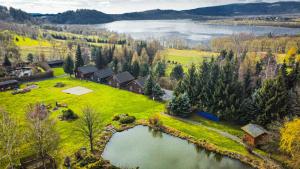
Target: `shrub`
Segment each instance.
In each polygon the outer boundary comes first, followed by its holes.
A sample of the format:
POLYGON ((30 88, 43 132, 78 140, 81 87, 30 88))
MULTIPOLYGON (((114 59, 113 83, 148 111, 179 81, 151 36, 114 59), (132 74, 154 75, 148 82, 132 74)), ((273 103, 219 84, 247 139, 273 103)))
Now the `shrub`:
POLYGON ((63 113, 62 118, 64 120, 71 120, 76 119, 79 117, 72 111, 74 110, 68 109, 67 110, 63 110, 62 113, 63 113))
POLYGON ((120 115, 116 115, 113 117, 113 121, 119 121, 120 117, 120 115))
POLYGON ((158 115, 154 115, 156 116, 149 117, 148 122, 149 120, 149 123, 155 127, 159 127, 160 128, 163 124, 163 122, 161 121, 159 116, 158 115))
POLYGON ((122 118, 118 121, 122 124, 128 124, 132 123, 137 119, 133 116, 126 116, 122 118))
POLYGON ((61 88, 66 86, 64 83, 60 82, 59 82, 55 84, 54 87, 61 88))
POLYGON ((79 165, 81 166, 79 167, 83 167, 91 163, 95 163, 97 160, 93 155, 89 155, 81 161, 79 165))
POLYGON ((71 165, 71 158, 67 156, 64 161, 64 166, 66 167, 70 167, 71 165))

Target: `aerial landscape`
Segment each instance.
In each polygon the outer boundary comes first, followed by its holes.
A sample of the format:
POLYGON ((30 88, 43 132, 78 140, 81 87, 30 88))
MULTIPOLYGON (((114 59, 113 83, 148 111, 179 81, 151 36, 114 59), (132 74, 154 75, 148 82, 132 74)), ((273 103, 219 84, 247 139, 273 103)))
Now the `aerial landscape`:
POLYGON ((0 169, 300 169, 300 1, 252 0, 74 0, 0 0, 0 169))

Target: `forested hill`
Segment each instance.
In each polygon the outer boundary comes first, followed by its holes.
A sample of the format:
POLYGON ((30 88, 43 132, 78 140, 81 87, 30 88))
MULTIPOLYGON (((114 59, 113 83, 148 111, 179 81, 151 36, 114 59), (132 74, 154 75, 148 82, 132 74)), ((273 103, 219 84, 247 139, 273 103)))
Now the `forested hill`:
POLYGON ((68 11, 61 13, 51 15, 43 14, 28 14, 20 10, 17 10, 13 8, 8 9, 0 6, 0 20, 8 20, 22 22, 37 20, 40 21, 44 21, 59 24, 94 24, 105 23, 120 20, 144 20, 151 19, 155 20, 164 19, 206 19, 209 17, 222 17, 239 16, 270 15, 293 14, 300 14, 300 2, 294 2, 289 2, 261 3, 254 3, 234 4, 218 6, 199 8, 188 10, 179 11, 173 10, 152 10, 141 12, 136 12, 121 14, 106 14, 96 10, 92 10, 82 9, 74 11, 68 11))

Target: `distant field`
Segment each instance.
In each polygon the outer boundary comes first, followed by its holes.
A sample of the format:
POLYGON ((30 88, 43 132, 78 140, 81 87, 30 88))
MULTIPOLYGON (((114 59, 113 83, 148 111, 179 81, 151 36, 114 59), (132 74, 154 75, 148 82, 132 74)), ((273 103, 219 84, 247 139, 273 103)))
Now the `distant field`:
MULTIPOLYGON (((213 57, 215 57, 219 54, 218 53, 202 51, 194 50, 183 50, 171 49, 167 49, 162 52, 162 56, 164 57, 167 62, 177 62, 177 64, 180 64, 182 65, 185 71, 187 71, 188 68, 192 63, 197 64, 201 63, 205 60, 209 60, 208 61, 213 57)), ((172 70, 172 69, 176 64, 168 63, 166 74, 167 73, 168 76, 172 70)))

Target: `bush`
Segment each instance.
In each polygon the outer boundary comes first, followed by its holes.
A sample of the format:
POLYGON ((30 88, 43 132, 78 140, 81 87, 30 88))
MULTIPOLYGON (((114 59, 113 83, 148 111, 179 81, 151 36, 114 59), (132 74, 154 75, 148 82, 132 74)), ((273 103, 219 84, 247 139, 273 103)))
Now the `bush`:
POLYGON ((55 84, 54 87, 61 88, 66 86, 64 83, 60 82, 59 82, 55 84))
POLYGON ((63 116, 62 114, 62 119, 65 120, 71 120, 76 119, 79 117, 72 111, 74 110, 68 109, 66 110, 62 110, 63 116))
POLYGON ((113 121, 119 121, 120 119, 120 115, 116 115, 113 117, 113 121))
POLYGON ((80 167, 82 167, 87 166, 85 165, 92 163, 94 163, 98 160, 92 155, 88 155, 87 157, 83 159, 80 163, 80 167))
POLYGON ((126 116, 122 118, 118 121, 122 124, 128 124, 132 123, 137 119, 133 116, 126 116))
POLYGON ((163 124, 163 122, 161 121, 159 116, 157 115, 156 115, 152 117, 149 117, 148 122, 149 120, 149 123, 155 127, 159 127, 160 128, 163 124))

